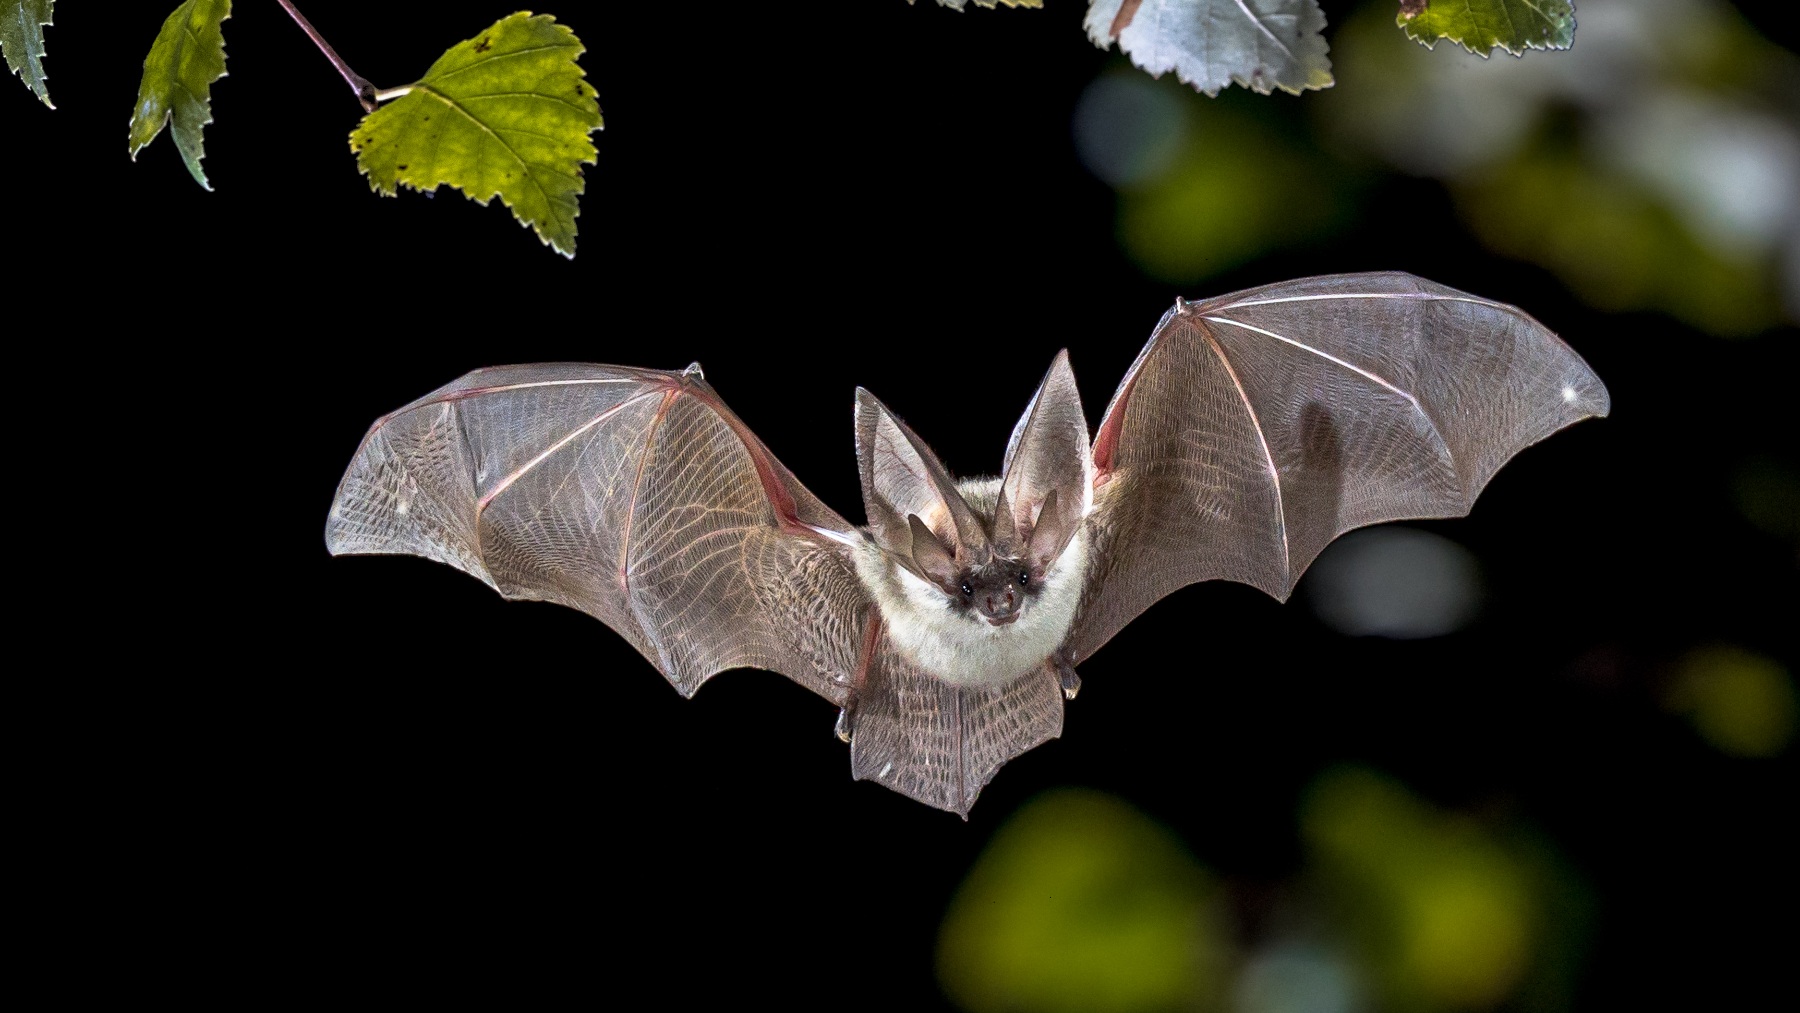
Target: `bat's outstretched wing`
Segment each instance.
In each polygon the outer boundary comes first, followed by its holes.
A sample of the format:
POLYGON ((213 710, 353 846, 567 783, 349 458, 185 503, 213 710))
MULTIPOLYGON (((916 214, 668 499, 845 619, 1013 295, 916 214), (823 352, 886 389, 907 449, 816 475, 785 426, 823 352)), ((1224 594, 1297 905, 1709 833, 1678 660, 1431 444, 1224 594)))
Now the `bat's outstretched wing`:
POLYGON ((1094 552, 1086 596, 1068 644, 1073 661, 1088 656, 1156 600, 1191 582, 1220 578, 1249 583, 1282 600, 1326 543, 1350 529, 1391 519, 1462 516, 1494 472, 1519 450, 1580 419, 1608 414, 1608 393, 1586 364, 1555 335, 1520 310, 1397 272, 1308 278, 1178 306, 1166 314, 1116 392, 1095 438, 1094 552))
POLYGON ((713 673, 736 666, 774 669, 841 706, 857 671, 869 601, 854 576, 845 543, 855 530, 814 498, 720 400, 695 367, 679 372, 579 364, 542 364, 478 370, 377 421, 365 436, 338 489, 325 534, 331 553, 410 553, 445 562, 480 578, 506 597, 552 601, 590 613, 623 635, 683 693, 690 696, 713 673))

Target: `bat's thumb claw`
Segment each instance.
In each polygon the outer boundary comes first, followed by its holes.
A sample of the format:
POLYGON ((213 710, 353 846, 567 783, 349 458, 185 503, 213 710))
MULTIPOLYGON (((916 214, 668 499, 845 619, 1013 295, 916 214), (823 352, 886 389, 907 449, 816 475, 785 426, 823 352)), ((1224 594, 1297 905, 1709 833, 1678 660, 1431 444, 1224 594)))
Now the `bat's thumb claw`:
POLYGON ((842 741, 848 744, 851 740, 854 722, 852 708, 847 705, 840 708, 835 727, 835 734, 842 741))
POLYGON ((1059 677, 1060 683, 1066 700, 1072 700, 1076 698, 1081 686, 1081 680, 1068 656, 1063 651, 1059 651, 1051 657, 1052 664, 1059 677))

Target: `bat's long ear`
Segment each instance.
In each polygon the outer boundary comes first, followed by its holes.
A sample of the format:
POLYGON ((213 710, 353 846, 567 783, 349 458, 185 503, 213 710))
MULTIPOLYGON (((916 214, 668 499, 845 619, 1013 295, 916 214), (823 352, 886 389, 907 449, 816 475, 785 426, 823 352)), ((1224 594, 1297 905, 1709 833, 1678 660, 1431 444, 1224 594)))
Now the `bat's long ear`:
POLYGON ((913 558, 914 534, 909 517, 918 517, 943 549, 959 561, 986 560, 990 548, 981 521, 955 488, 953 481, 933 451, 870 393, 858 387, 856 409, 857 452, 864 500, 870 526, 882 547, 903 559, 913 558))
POLYGON ((995 519, 995 542, 1025 548, 1004 553, 1011 556, 1028 555, 1032 564, 1047 567, 1062 551, 1091 508, 1093 463, 1085 418, 1066 350, 1059 352, 1012 434, 1007 448, 998 505, 1003 508, 995 519))

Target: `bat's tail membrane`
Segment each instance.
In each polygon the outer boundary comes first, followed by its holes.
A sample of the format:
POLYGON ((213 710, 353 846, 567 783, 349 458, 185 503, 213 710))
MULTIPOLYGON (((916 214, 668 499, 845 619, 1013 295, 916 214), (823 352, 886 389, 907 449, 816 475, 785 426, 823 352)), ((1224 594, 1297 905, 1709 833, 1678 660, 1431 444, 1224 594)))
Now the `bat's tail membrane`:
POLYGON ((956 686, 924 673, 891 654, 885 657, 858 696, 851 747, 853 777, 875 781, 916 800, 967 817, 978 795, 1002 765, 1018 755, 1062 734, 1064 695, 1057 677, 1044 667, 1006 685, 996 687, 956 686))

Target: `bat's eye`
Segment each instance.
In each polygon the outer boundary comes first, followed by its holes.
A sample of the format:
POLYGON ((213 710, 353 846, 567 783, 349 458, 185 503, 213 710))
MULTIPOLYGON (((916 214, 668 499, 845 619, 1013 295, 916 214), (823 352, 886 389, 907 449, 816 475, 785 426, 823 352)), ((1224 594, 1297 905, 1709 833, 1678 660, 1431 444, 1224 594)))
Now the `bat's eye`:
POLYGON ((1029 583, 1030 576, 1028 571, 1021 571, 1018 576, 1017 581, 1021 587, 1027 586, 1029 583))
POLYGON ((973 593, 973 589, 970 584, 965 582, 960 585, 960 592, 966 597, 972 597, 973 593))

